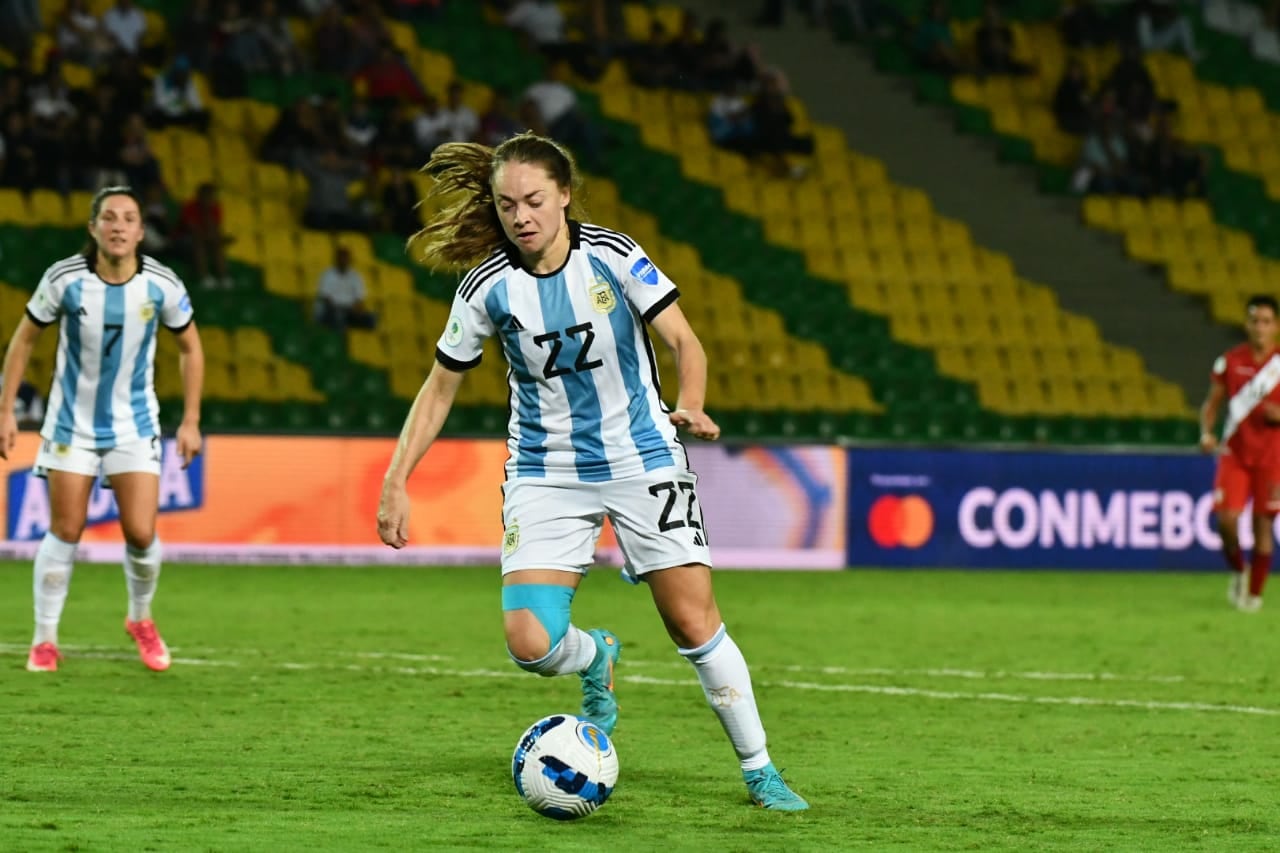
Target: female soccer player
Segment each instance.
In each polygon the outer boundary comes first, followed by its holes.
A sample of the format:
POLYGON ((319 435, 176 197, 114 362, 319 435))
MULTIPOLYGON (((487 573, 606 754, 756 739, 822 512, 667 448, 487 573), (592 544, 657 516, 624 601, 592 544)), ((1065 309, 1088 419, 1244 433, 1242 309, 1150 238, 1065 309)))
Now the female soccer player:
POLYGON ((5 356, 0 404, 0 457, 9 458, 18 438, 13 399, 36 341, 43 328, 60 319, 59 348, 34 472, 48 480, 51 526, 40 545, 34 562, 35 636, 26 669, 33 671, 56 671, 59 662, 57 627, 67 594, 76 546, 84 528, 91 491, 98 474, 106 477, 115 495, 126 546, 124 565, 129 600, 125 628, 136 643, 143 663, 156 672, 169 668, 170 656, 149 611, 161 568, 161 547, 156 535, 161 457, 158 406, 153 383, 157 324, 163 324, 177 336, 184 393, 184 414, 177 432, 177 449, 186 466, 200 451, 199 411, 204 357, 185 286, 172 270, 137 252, 144 233, 140 201, 128 186, 102 188, 93 198, 88 228, 92 241, 84 252, 57 262, 46 271, 12 337, 5 356))
POLYGON ((692 473, 675 429, 681 426, 700 439, 718 439, 719 428, 703 409, 706 378, 705 352, 677 304, 677 289, 628 235, 571 219, 579 179, 570 153, 549 139, 526 132, 492 148, 466 142, 438 146, 426 168, 437 180, 432 192, 457 199, 416 235, 431 262, 473 267, 460 284, 433 366, 409 413, 386 475, 377 518, 381 541, 397 549, 409 543, 408 478, 442 428, 465 372, 480 363, 484 339, 498 334, 510 369, 509 459, 505 468, 502 559, 504 627, 509 654, 520 668, 546 676, 580 674, 584 714, 610 733, 618 721, 612 674, 621 646, 608 630, 583 631, 570 623, 570 603, 589 564, 606 515, 614 525, 630 579, 646 582, 671 638, 695 671, 737 754, 751 798, 765 808, 794 811, 808 808, 771 764, 746 662, 723 624, 712 590, 711 560, 692 473), (674 353, 679 371, 679 402, 673 412, 662 403, 645 323, 650 324, 674 353))

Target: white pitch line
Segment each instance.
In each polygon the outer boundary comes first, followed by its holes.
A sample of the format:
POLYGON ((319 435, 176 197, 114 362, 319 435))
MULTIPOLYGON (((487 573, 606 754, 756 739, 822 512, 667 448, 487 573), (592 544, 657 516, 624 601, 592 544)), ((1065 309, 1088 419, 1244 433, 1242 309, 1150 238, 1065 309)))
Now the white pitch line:
MULTIPOLYGON (((877 685, 841 684, 825 684, 784 680, 776 682, 762 681, 757 686, 828 692, 842 692, 915 697, 949 700, 972 700, 1035 704, 1054 704, 1101 707, 1128 707, 1152 710, 1173 710, 1234 713, 1267 716, 1280 716, 1280 709, 1253 706, 1223 705, 1193 702, 1178 702, 1131 699, 1110 699, 1090 697, 1060 697, 982 692, 972 693, 877 685)), ((657 679, 644 676, 619 676, 619 680, 635 683, 670 686, 698 685, 696 680, 657 679)))
MULTIPOLYGON (((1259 716, 1280 716, 1280 709, 1254 706, 1117 698, 1042 696, 989 692, 964 692, 893 686, 857 684, 830 684, 788 680, 776 681, 763 680, 756 683, 760 687, 823 692, 838 692, 945 700, 991 701, 1010 703, 1125 708, 1155 710, 1230 713, 1259 716)), ((269 666, 292 671, 330 670, 360 673, 471 678, 528 678, 520 670, 452 669, 430 666, 368 666, 355 663, 291 662, 263 663, 269 666)), ((661 686, 697 687, 700 683, 695 679, 664 679, 641 675, 620 675, 618 680, 628 683, 661 686)), ((174 658, 174 663, 193 666, 239 667, 238 661, 194 658, 174 658)), ((79 651, 74 656, 87 659, 134 660, 135 655, 93 651, 79 651)), ((28 647, 0 642, 0 653, 26 652, 28 647)), ((895 674, 911 671, 883 670, 895 674)))

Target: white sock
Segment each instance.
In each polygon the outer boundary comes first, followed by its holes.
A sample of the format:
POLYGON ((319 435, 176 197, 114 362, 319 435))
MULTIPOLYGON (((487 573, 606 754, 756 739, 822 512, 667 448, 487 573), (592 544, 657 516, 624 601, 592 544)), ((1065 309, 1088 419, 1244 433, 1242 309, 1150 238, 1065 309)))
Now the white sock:
POLYGON ((124 570, 129 596, 128 619, 135 622, 151 618, 150 607, 157 586, 161 568, 161 544, 157 536, 147 548, 141 550, 127 545, 124 560, 124 570))
POLYGON ((48 642, 56 644, 58 640, 58 626, 68 592, 77 544, 64 542, 51 533, 46 533, 37 550, 34 562, 33 582, 35 623, 33 646, 48 642))
POLYGON ((586 632, 570 623, 564 637, 543 657, 535 661, 523 661, 513 657, 514 662, 523 669, 547 677, 580 673, 592 663, 597 650, 593 638, 586 632))
POLYGON ((692 663, 708 702, 719 718, 739 758, 742 771, 759 770, 771 762, 766 747, 766 735, 756 707, 750 675, 743 655, 722 624, 711 640, 695 649, 678 649, 679 653, 692 663))

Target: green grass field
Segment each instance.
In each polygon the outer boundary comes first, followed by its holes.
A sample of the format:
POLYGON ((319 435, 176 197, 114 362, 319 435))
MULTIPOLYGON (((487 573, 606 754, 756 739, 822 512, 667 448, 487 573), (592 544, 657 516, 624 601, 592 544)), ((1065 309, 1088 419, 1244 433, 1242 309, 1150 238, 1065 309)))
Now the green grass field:
POLYGON ((144 670, 122 631, 125 588, 118 567, 79 566, 61 627, 65 659, 56 675, 22 670, 30 634, 30 568, 2 563, 4 636, 0 704, 0 849, 8 851, 631 850, 1275 850, 1279 844, 1280 662, 1273 614, 1241 615, 1226 607, 1225 576, 1052 573, 877 572, 717 574, 720 603, 751 665, 774 759, 813 808, 801 816, 770 813, 749 806, 731 750, 689 670, 667 641, 647 595, 602 569, 584 583, 575 606, 575 623, 610 626, 625 643, 619 669, 621 778, 612 800, 590 818, 566 825, 538 817, 517 798, 509 777, 510 755, 521 730, 546 713, 577 709, 577 679, 541 679, 516 670, 504 656, 496 570, 166 567, 155 613, 176 660, 169 673, 144 670))

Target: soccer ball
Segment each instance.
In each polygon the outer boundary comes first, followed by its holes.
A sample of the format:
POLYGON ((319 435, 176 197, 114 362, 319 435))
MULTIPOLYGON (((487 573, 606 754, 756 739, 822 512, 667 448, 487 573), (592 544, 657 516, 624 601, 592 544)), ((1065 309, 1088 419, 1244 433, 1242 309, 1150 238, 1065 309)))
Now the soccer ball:
POLYGON ((517 792, 532 809, 541 815, 559 820, 574 820, 592 813, 607 800, 613 791, 619 774, 618 758, 612 741, 594 722, 572 714, 557 714, 543 718, 528 728, 520 738, 512 758, 512 776, 517 792))

